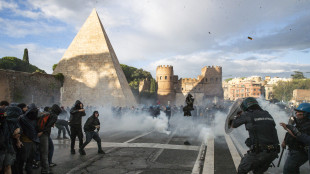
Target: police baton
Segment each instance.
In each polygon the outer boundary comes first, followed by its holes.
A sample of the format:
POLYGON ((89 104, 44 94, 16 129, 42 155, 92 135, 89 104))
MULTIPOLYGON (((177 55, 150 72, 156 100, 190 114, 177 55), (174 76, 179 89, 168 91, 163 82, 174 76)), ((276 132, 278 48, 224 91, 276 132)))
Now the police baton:
MULTIPOLYGON (((279 167, 280 164, 283 156, 284 150, 286 149, 286 145, 284 148, 282 147, 281 155, 280 156, 277 167, 279 167)), ((294 122, 297 123, 295 119, 295 117, 291 116, 289 119, 288 123, 289 125, 293 125, 294 122)), ((284 143, 286 141, 288 134, 289 133, 286 133, 284 139, 284 143)))
MULTIPOLYGON (((286 148, 284 148, 286 147, 282 148, 281 154, 279 159, 277 167, 279 167, 281 162, 284 151, 286 148)), ((285 135, 285 137, 286 137, 286 136, 285 135)))

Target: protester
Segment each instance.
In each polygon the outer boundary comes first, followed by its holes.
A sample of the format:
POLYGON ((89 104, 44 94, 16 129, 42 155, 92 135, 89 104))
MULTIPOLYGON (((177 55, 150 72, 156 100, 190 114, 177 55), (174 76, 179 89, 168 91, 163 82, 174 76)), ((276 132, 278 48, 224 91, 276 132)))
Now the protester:
POLYGON ((52 173, 52 172, 49 167, 49 162, 48 158, 49 150, 49 141, 51 130, 52 126, 53 127, 57 120, 57 117, 61 112, 62 111, 60 107, 56 104, 55 104, 50 108, 50 112, 43 112, 42 116, 41 117, 38 121, 39 129, 39 133, 38 135, 40 139, 40 152, 41 170, 41 174, 48 174, 52 173))
POLYGON ((4 169, 4 174, 11 174, 12 172, 11 166, 13 165, 16 159, 16 148, 21 148, 20 135, 20 129, 18 123, 18 117, 22 114, 22 110, 19 108, 15 106, 6 106, 6 103, 2 105, 3 103, 2 102, 1 106, 4 106, 5 110, 4 114, 5 118, 2 118, 1 125, 1 131, 2 137, 4 141, 4 146, 1 148, 4 149, 4 153, 0 153, 0 171, 4 169), (16 139, 16 141, 13 140, 16 139))
POLYGON ((98 134, 100 127, 100 122, 98 118, 99 117, 99 113, 98 111, 94 111, 92 115, 89 117, 84 125, 84 129, 86 136, 86 140, 82 146, 80 150, 81 155, 86 155, 85 151, 84 149, 87 144, 93 139, 97 142, 98 148, 98 153, 101 154, 105 154, 101 147, 101 140, 98 134), (95 131, 96 130, 98 131, 95 131))
POLYGON ((83 110, 83 103, 78 100, 77 100, 72 108, 71 107, 70 114, 70 118, 69 123, 71 131, 71 154, 75 154, 75 142, 76 136, 78 137, 79 141, 79 150, 80 154, 82 152, 81 149, 83 144, 83 140, 82 123, 82 117, 86 115, 85 110, 84 108, 83 110))
POLYGON ((38 111, 39 111, 35 104, 29 104, 28 109, 25 114, 20 117, 19 122, 20 126, 23 131, 21 135, 21 143, 22 141, 23 145, 21 148, 21 159, 18 167, 19 173, 23 173, 23 168, 25 163, 26 163, 25 168, 27 174, 31 174, 32 172, 32 165, 34 158, 36 146, 36 144, 40 143, 36 126, 37 126, 37 121, 38 111))
POLYGON ((68 118, 68 114, 66 110, 65 111, 64 107, 61 107, 62 111, 59 115, 56 123, 56 127, 58 128, 58 134, 57 139, 60 139, 61 132, 63 132, 63 139, 68 139, 68 137, 66 137, 66 129, 70 137, 71 135, 70 130, 69 130, 67 118, 68 118))

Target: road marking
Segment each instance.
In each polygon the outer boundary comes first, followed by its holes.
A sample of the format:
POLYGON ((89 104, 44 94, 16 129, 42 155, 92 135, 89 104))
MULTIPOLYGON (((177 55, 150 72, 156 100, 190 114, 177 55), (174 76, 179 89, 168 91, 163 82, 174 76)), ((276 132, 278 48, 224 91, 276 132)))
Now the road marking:
MULTIPOLYGON (((94 162, 102 158, 105 155, 102 155, 98 154, 100 155, 95 155, 94 157, 90 159, 85 162, 78 165, 66 173, 69 174, 74 174, 78 173, 81 169, 85 168, 94 162)), ((155 130, 151 131, 147 133, 145 133, 139 136, 136 136, 136 137, 129 140, 123 143, 134 141, 134 140, 144 136, 154 131, 155 130)), ((114 147, 110 149, 104 152, 109 153, 114 150, 118 148, 114 147)))
POLYGON ((201 168, 203 164, 205 156, 204 152, 206 148, 205 144, 203 142, 200 147, 200 148, 196 161, 192 170, 192 174, 200 174, 201 168))
POLYGON ((123 143, 128 143, 133 141, 137 139, 147 135, 155 131, 156 130, 152 130, 152 131, 139 135, 123 143))
MULTIPOLYGON (((162 152, 163 152, 164 148, 162 148, 156 152, 150 159, 150 161, 155 162, 162 152)), ((168 139, 165 144, 168 144, 171 140, 175 133, 175 130, 174 132, 170 134, 168 139)))
POLYGON ((239 165, 241 160, 241 158, 237 150, 232 141, 230 136, 226 134, 225 135, 226 142, 230 151, 230 153, 232 157, 236 170, 237 171, 239 165))
POLYGON ((207 141, 207 149, 205 158, 204 163, 203 171, 202 174, 214 174, 214 137, 212 136, 213 137, 209 137, 207 141))
MULTIPOLYGON (((182 150, 199 151, 199 146, 195 146, 179 145, 168 144, 150 143, 124 143, 106 142, 102 142, 101 144, 103 148, 116 147, 134 148, 136 147, 139 148, 151 148, 168 149, 182 150)), ((97 147, 97 143, 95 142, 91 142, 86 146, 86 150, 88 148, 92 148, 97 147)))

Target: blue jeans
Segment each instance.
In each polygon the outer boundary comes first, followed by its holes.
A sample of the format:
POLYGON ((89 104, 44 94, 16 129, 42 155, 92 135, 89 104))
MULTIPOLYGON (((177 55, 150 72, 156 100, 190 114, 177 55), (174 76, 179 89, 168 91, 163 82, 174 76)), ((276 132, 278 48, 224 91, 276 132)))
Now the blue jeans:
POLYGON ((86 140, 83 144, 82 147, 83 150, 87 144, 93 139, 97 142, 98 148, 98 150, 101 150, 101 140, 97 132, 93 131, 89 132, 85 132, 86 136, 86 140))
POLYGON ((49 148, 48 153, 48 161, 50 165, 52 162, 53 155, 54 151, 54 145, 52 140, 51 137, 49 137, 48 150, 49 148))
POLYGON ((308 154, 306 152, 302 151, 293 150, 289 150, 289 153, 284 166, 283 173, 284 174, 298 174, 300 173, 299 169, 302 165, 308 161, 308 154))

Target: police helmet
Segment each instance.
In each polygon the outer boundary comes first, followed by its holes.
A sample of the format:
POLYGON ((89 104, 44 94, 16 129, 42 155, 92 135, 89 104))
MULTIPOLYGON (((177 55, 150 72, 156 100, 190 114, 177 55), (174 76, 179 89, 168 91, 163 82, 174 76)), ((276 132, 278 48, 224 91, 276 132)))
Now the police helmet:
POLYGON ((304 114, 304 116, 307 116, 310 120, 310 103, 302 103, 294 110, 297 111, 305 113, 304 114))
POLYGON ((252 97, 248 97, 244 99, 240 106, 240 108, 244 111, 248 110, 249 107, 256 105, 258 105, 258 103, 256 99, 252 97))

